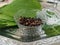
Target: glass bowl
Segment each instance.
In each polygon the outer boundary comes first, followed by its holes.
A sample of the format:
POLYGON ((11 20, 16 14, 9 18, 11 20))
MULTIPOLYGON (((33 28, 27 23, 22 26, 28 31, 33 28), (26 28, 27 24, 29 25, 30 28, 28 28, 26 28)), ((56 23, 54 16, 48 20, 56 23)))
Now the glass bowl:
MULTIPOLYGON (((42 29, 42 28, 45 23, 45 18, 46 16, 39 10, 30 10, 22 9, 18 11, 14 17, 15 20, 19 28, 19 31, 20 35, 19 33, 20 39, 20 41, 27 42, 29 42, 39 40, 44 37, 46 36, 40 36, 43 35, 45 33, 42 29), (41 14, 40 15, 40 13, 41 13, 41 14)), ((18 31, 18 30, 17 29, 17 31, 18 31)))

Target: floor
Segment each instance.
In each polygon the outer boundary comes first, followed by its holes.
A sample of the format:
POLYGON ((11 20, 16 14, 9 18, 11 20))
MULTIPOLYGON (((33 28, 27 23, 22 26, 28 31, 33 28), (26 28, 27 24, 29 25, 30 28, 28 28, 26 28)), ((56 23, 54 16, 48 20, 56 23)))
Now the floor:
POLYGON ((50 45, 60 45, 60 42, 56 43, 50 45))

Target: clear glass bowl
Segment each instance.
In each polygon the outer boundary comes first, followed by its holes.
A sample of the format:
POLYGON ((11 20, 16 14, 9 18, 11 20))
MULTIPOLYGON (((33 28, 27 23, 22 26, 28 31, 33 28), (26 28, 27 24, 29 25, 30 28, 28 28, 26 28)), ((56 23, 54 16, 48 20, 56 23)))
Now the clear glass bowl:
MULTIPOLYGON (((25 9, 19 10, 16 15, 14 16, 14 18, 19 28, 17 31, 20 31, 18 33, 20 33, 20 34, 18 34, 20 36, 20 41, 23 41, 23 42, 31 42, 31 41, 35 41, 40 39, 44 37, 39 35, 43 35, 45 32, 42 30, 42 28, 45 22, 45 15, 43 15, 43 13, 40 10, 25 10, 25 9), (31 22, 29 24, 28 26, 27 25, 24 25, 24 24, 26 21, 24 21, 24 20, 27 20, 25 18, 28 18, 29 21, 31 21, 30 19, 34 20, 34 21, 32 21, 33 23, 35 20, 38 20, 38 19, 42 21, 40 21, 39 25, 36 22, 35 25, 32 24, 32 25, 30 25, 31 24, 31 22), (20 23, 21 22, 20 19, 22 19, 23 20, 23 22, 22 22, 23 24, 20 23), (24 20, 21 17, 24 17, 24 20), (40 13, 42 13, 40 14, 40 13), (25 22, 23 23, 23 22, 25 22), (40 24, 41 23, 41 24, 40 24)), ((27 23, 28 23, 28 22, 27 23)))

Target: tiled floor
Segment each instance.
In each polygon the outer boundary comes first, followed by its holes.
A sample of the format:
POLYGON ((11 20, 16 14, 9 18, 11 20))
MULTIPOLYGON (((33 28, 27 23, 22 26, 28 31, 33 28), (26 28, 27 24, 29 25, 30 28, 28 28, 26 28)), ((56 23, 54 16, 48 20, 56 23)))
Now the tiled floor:
POLYGON ((60 45, 60 42, 56 43, 50 45, 60 45))

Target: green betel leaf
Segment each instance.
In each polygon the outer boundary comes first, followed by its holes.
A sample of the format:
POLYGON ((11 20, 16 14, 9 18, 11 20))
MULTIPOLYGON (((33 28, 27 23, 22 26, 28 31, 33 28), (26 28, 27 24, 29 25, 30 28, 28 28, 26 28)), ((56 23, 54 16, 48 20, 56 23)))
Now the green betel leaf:
POLYGON ((47 10, 46 12, 50 15, 55 15, 55 13, 47 10))
MULTIPOLYGON (((14 16, 17 12, 18 11, 22 9, 26 9, 27 13, 26 11, 24 15, 26 16, 35 17, 36 15, 35 16, 36 12, 31 12, 28 10, 41 10, 42 8, 39 2, 37 1, 39 0, 15 0, 10 4, 1 8, 0 9, 1 9, 0 12, 0 19, 3 19, 12 21, 14 22, 10 23, 7 21, 9 23, 4 22, 8 25, 9 24, 12 26, 11 24, 15 24, 14 17, 14 16)), ((2 23, 1 21, 0 25, 2 23)))

